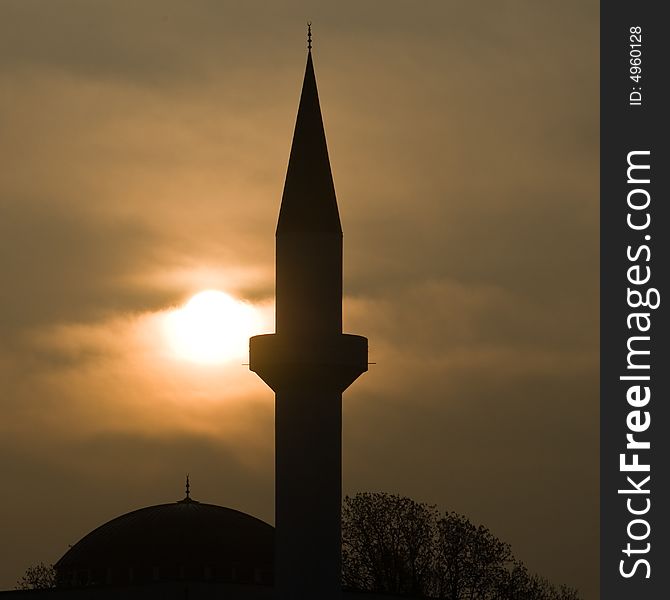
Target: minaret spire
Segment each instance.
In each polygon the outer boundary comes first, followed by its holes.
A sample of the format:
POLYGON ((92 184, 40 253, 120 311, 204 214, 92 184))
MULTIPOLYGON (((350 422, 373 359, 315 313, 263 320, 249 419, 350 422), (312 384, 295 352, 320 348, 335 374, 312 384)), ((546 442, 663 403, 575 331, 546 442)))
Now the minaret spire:
POLYGON ((303 82, 283 193, 277 229, 277 235, 287 231, 315 231, 341 233, 341 228, 337 204, 318 93, 311 49, 308 53, 303 82))
POLYGON ((311 52, 312 44, 311 22, 312 21, 307 21, 308 31, 308 43, 307 47, 309 52, 311 52))

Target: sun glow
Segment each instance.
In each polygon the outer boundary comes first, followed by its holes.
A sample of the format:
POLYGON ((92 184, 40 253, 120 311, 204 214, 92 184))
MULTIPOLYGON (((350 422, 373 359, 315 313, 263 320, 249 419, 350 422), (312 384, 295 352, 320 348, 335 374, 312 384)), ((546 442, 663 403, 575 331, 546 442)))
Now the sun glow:
POLYGON ((181 358, 202 364, 215 364, 248 357, 248 338, 257 333, 261 324, 261 318, 256 309, 248 303, 237 300, 225 293, 215 290, 206 290, 196 294, 181 308, 169 312, 166 317, 166 331, 169 343, 175 354, 181 358))

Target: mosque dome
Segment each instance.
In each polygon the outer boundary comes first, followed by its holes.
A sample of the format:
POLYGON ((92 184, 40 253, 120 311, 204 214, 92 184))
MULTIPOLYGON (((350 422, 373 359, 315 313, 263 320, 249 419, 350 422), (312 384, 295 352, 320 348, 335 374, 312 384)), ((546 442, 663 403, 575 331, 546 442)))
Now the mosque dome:
POLYGON ((274 528, 265 522, 239 511, 215 505, 197 502, 188 495, 181 501, 142 508, 117 517, 95 529, 70 548, 55 565, 58 587, 76 587, 96 585, 124 585, 146 583, 156 581, 203 581, 262 584, 271 585, 273 580, 274 528))

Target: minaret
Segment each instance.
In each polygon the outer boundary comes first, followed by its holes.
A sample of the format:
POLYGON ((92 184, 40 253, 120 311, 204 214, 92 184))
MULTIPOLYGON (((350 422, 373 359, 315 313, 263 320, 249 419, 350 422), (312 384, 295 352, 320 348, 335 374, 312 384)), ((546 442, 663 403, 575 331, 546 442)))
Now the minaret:
POLYGON ((275 494, 275 597, 282 600, 335 599, 341 595, 341 462, 342 392, 367 369, 367 338, 342 333, 342 232, 322 120, 312 59, 310 29, 306 68, 276 233, 276 334, 253 336, 250 341, 250 366, 275 392, 276 489, 275 494))

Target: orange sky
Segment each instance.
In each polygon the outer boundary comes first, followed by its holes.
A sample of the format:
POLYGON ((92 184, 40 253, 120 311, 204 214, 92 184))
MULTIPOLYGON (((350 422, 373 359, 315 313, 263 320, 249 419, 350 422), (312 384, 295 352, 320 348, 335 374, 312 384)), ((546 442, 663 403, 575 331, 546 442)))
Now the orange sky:
POLYGON ((272 311, 274 232, 305 61, 305 20, 313 20, 315 66, 345 238, 345 329, 370 337, 370 360, 378 363, 344 395, 344 489, 394 491, 465 514, 507 541, 530 569, 580 589, 587 600, 598 595, 598 2, 533 2, 401 1, 237 3, 208 0, 115 2, 5 0, 0 6, 0 115, 3 168, 0 183, 0 422, 1 534, 0 589, 11 587, 27 565, 54 561, 89 529, 130 509, 179 499, 187 470, 195 499, 234 507, 273 520, 273 396, 239 360, 219 367, 193 365, 170 356, 158 321, 200 289, 216 288, 272 311))

